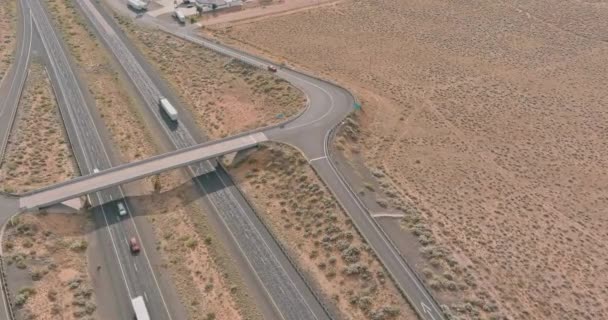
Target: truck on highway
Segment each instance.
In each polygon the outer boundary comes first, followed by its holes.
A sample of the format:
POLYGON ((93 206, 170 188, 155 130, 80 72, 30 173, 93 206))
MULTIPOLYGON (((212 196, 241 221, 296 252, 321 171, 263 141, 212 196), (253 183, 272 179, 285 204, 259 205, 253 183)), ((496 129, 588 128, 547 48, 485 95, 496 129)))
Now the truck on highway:
POLYGON ((135 314, 135 319, 140 320, 150 320, 150 317, 147 310, 144 299, 141 295, 132 299, 132 304, 135 314))
POLYGON ((140 11, 148 9, 147 8, 147 3, 141 0, 128 0, 127 4, 128 6, 129 7, 136 11, 140 11))
POLYGON ((159 101, 160 105, 163 110, 171 120, 176 121, 177 121, 177 117, 178 113, 177 111, 170 102, 166 98, 162 97, 160 97, 159 101))

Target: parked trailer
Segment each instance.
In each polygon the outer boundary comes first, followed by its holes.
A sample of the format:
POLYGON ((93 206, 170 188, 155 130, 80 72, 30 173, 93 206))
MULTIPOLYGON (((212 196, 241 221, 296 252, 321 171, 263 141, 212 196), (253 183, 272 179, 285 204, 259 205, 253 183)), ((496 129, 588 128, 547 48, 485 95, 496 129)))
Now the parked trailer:
POLYGON ((132 8, 132 9, 137 11, 146 10, 147 8, 147 3, 143 1, 139 0, 128 0, 128 1, 127 5, 132 8))
POLYGON ((150 320, 150 317, 147 310, 144 299, 141 295, 137 297, 132 299, 132 304, 135 314, 135 318, 138 320, 150 320))
POLYGON ((161 97, 159 101, 161 107, 170 119, 174 121, 177 121, 177 117, 178 113, 177 111, 167 99, 163 97, 161 97))

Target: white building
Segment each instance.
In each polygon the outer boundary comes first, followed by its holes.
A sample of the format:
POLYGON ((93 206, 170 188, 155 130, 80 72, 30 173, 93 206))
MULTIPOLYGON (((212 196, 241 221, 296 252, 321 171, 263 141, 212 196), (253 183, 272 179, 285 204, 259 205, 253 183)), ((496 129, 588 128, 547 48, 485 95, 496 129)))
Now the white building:
POLYGON ((215 10, 219 10, 234 7, 238 7, 242 6, 242 0, 195 0, 197 7, 201 8, 203 12, 207 12, 215 10))

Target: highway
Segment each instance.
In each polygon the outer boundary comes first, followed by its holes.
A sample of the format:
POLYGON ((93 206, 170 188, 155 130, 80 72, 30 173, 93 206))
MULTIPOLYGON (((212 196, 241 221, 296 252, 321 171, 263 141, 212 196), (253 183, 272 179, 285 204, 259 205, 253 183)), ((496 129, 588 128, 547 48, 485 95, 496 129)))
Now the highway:
POLYGON ((178 150, 132 163, 116 166, 106 170, 69 180, 21 195, 19 199, 21 210, 35 210, 95 192, 117 186, 165 171, 214 158, 230 153, 257 146, 260 143, 268 140, 263 133, 255 133, 242 136, 233 137, 178 150))
MULTIPOLYGON (((422 319, 436 320, 445 319, 439 307, 422 283, 370 215, 333 165, 328 147, 334 129, 352 109, 354 99, 350 93, 340 87, 293 70, 282 68, 276 74, 306 92, 310 102, 310 108, 297 119, 281 127, 266 128, 262 131, 269 139, 290 144, 301 150, 338 200, 387 269, 396 283, 422 319)), ((284 319, 322 319, 330 317, 282 253, 222 168, 206 160, 203 164, 190 167, 191 175, 200 177, 196 181, 222 220, 280 315, 284 319)), ((66 128, 83 174, 91 173, 93 168, 108 169, 112 164, 93 121, 90 114, 79 83, 74 75, 64 52, 38 1, 31 1, 33 6, 32 15, 50 57, 59 99, 66 123, 66 128)), ((128 44, 111 20, 107 19, 90 0, 76 0, 131 79, 151 113, 155 116, 176 149, 188 147, 199 142, 192 133, 198 129, 189 122, 172 128, 159 112, 156 104, 160 95, 171 95, 155 76, 150 75, 149 68, 128 44)), ((154 276, 152 271, 140 273, 135 270, 126 270, 129 264, 120 262, 131 257, 125 244, 117 244, 111 240, 128 295, 142 288, 158 293, 159 297, 153 297, 153 305, 171 317, 171 313, 165 303, 156 279, 145 279, 145 273, 154 276), (157 291, 149 286, 156 282, 157 291)), ((190 34, 184 29, 144 17, 167 31, 217 51, 263 68, 270 62, 190 34)), ((100 214, 105 219, 110 238, 115 231, 118 238, 125 236, 124 229, 114 227, 123 223, 108 224, 108 219, 115 219, 116 213, 109 213, 105 210, 116 210, 114 205, 99 206, 100 214)), ((92 203, 106 203, 123 197, 119 187, 96 193, 92 203)))
MULTIPOLYGON (((277 75, 302 90, 308 96, 310 107, 306 112, 295 120, 285 125, 262 130, 270 140, 282 142, 293 146, 301 151, 350 217, 359 231, 373 249, 401 291, 408 300, 421 319, 430 320, 444 319, 445 317, 438 304, 416 274, 363 205, 355 192, 350 188, 332 162, 329 145, 332 140, 333 131, 354 108, 355 98, 346 90, 337 85, 288 68, 282 68, 277 71, 277 75)), ((184 28, 147 17, 165 31, 199 44, 210 49, 241 60, 264 69, 271 62, 236 49, 194 35, 184 28)))
MULTIPOLYGON (((172 314, 179 314, 179 303, 173 300, 167 303, 161 287, 152 267, 144 245, 140 255, 132 256, 127 240, 132 237, 142 238, 133 218, 132 206, 125 202, 130 219, 119 220, 116 205, 110 202, 124 198, 122 188, 116 187, 92 194, 88 197, 94 208, 94 216, 97 229, 96 240, 99 244, 100 262, 105 267, 96 278, 100 283, 108 281, 113 285, 108 289, 112 294, 112 310, 100 310, 103 314, 113 318, 127 319, 134 316, 129 299, 140 295, 144 296, 151 313, 155 314, 155 319, 172 319, 172 314), (104 203, 111 204, 95 206, 104 203)), ((103 132, 99 127, 91 110, 95 110, 93 99, 88 95, 88 89, 75 72, 63 44, 49 19, 47 11, 40 0, 21 0, 22 4, 27 2, 31 8, 31 15, 45 50, 49 66, 49 73, 64 123, 80 172, 84 175, 91 174, 94 169, 105 170, 119 163, 113 156, 108 143, 109 139, 102 136, 103 132)))
POLYGON ((19 14, 17 20, 18 35, 15 59, 11 67, 0 82, 0 165, 1 165, 5 149, 9 138, 12 125, 14 121, 22 90, 27 76, 27 72, 31 53, 33 25, 29 9, 27 2, 22 2, 18 8, 19 14))
MULTIPOLYGON (((330 318, 320 302, 313 293, 277 244, 239 191, 235 188, 231 179, 223 169, 214 160, 191 166, 187 170, 192 177, 199 177, 194 180, 210 205, 204 211, 211 211, 220 220, 243 257, 248 270, 245 274, 253 274, 259 287, 258 291, 265 293, 266 298, 274 310, 273 318, 286 319, 326 319, 330 318)), ((181 114, 187 114, 173 94, 133 47, 115 23, 99 5, 88 0, 77 0, 77 2, 107 47, 112 52, 139 93, 142 100, 147 108, 146 112, 156 119, 156 124, 174 149, 186 148, 205 140, 199 133, 200 129, 191 121, 187 121, 190 117, 181 117, 177 125, 172 125, 163 115, 158 106, 158 100, 161 95, 173 101, 181 114)))

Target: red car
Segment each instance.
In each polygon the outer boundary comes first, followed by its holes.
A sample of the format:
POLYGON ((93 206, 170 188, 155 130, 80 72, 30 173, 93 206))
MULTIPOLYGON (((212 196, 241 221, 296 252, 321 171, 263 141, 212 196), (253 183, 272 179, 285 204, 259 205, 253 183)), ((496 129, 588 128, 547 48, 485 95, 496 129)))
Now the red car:
POLYGON ((132 237, 129 242, 131 252, 133 253, 137 253, 140 251, 140 247, 136 238, 134 237, 132 237))
POLYGON ((277 68, 276 67, 272 65, 268 65, 268 67, 267 67, 270 72, 276 72, 277 70, 277 68))

